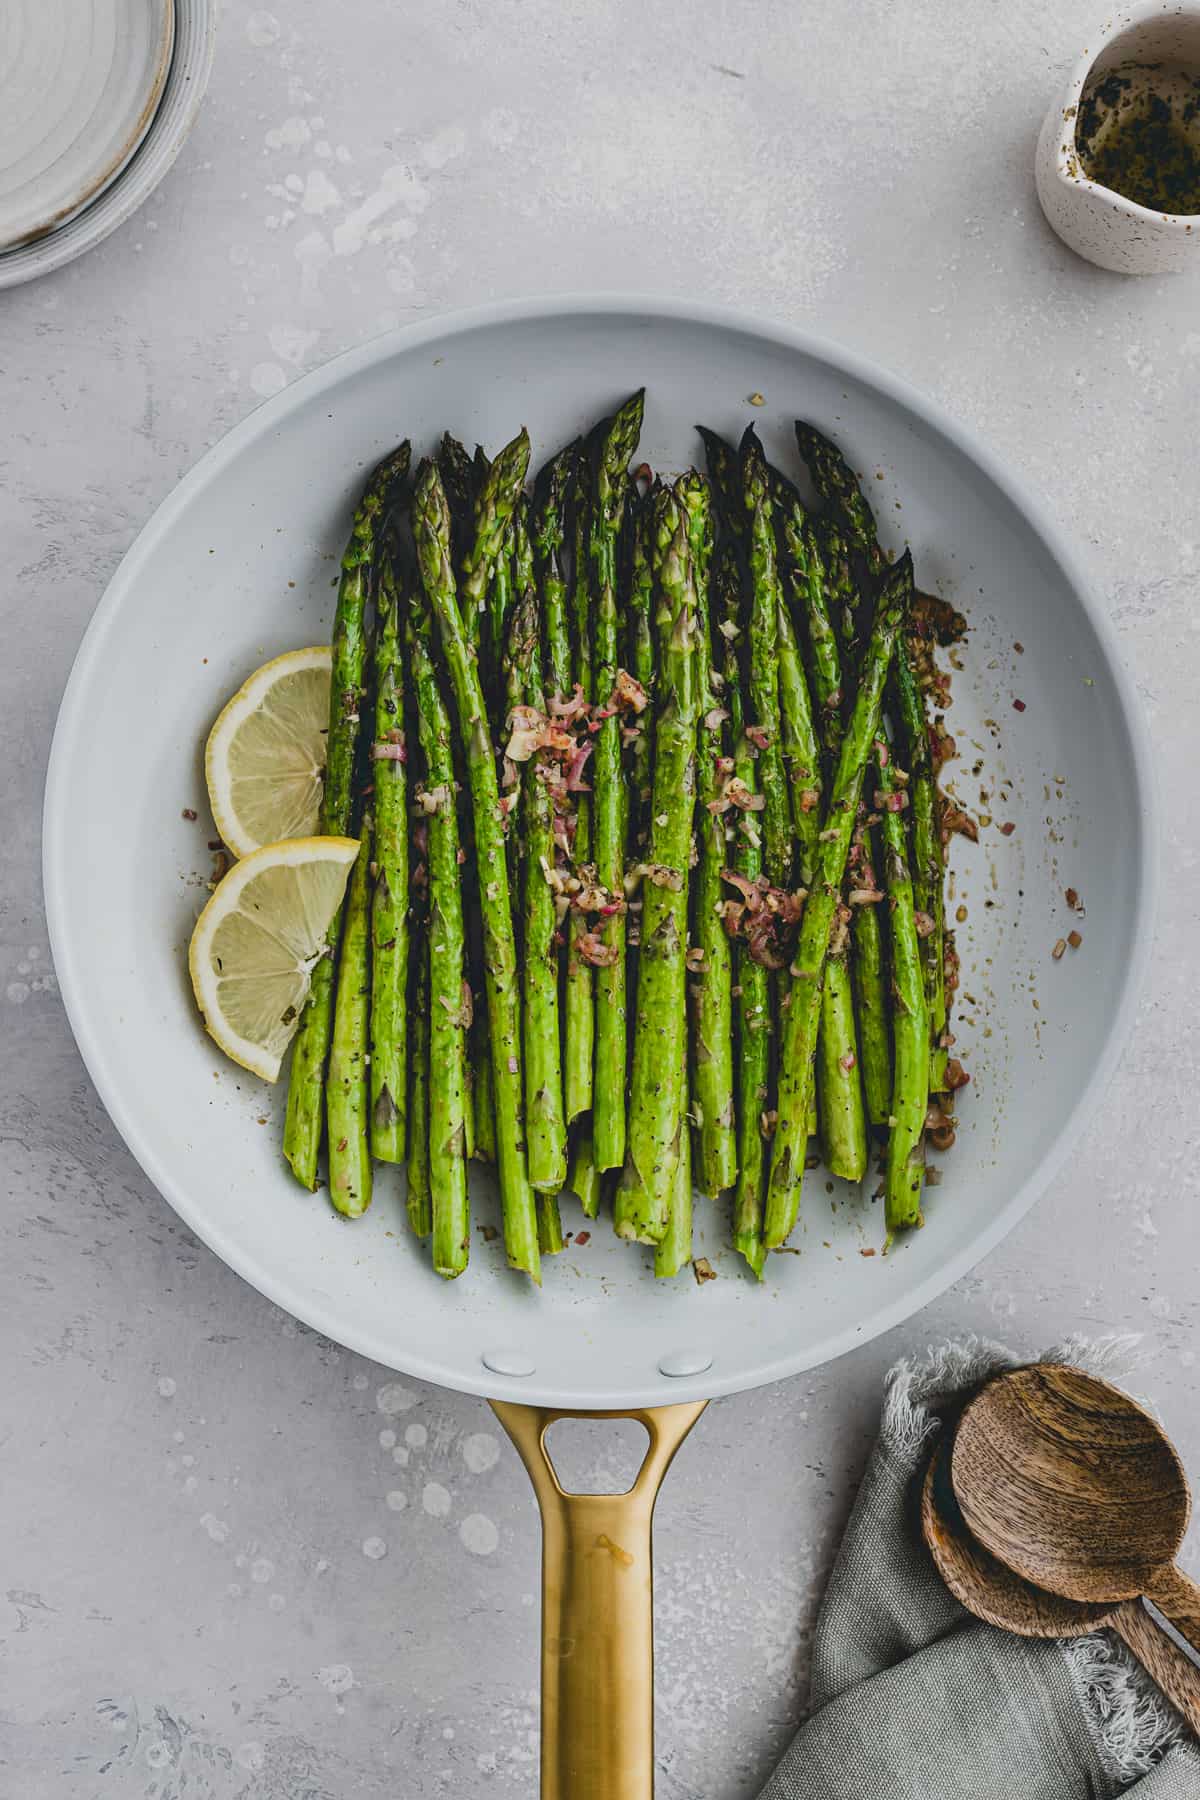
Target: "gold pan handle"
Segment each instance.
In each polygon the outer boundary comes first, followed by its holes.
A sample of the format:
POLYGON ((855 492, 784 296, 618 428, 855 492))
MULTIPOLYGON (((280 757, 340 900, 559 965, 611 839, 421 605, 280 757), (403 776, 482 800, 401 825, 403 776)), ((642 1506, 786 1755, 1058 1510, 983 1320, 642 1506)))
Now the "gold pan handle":
POLYGON ((653 1510, 661 1482, 675 1454, 707 1402, 626 1411, 586 1412, 490 1403, 525 1463, 537 1497, 543 1526, 541 1750, 541 1800, 653 1800, 654 1728, 651 1537, 653 1510), (544 1440, 550 1425, 563 1418, 633 1419, 645 1426, 650 1443, 633 1487, 625 1494, 569 1494, 560 1484, 544 1440))

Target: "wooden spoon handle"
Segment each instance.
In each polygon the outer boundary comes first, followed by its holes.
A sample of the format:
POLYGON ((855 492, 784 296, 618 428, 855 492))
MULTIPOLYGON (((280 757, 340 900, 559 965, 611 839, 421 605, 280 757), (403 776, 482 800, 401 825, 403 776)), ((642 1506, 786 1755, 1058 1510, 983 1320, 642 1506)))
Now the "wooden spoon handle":
POLYGON ((1141 1602, 1135 1599, 1124 1603, 1115 1610, 1109 1621, 1135 1657, 1195 1732, 1200 1733, 1200 1669, 1163 1629, 1141 1602))
POLYGON ((1163 1568, 1146 1590, 1147 1596, 1167 1618, 1200 1659, 1200 1586, 1175 1565, 1168 1565, 1163 1568))

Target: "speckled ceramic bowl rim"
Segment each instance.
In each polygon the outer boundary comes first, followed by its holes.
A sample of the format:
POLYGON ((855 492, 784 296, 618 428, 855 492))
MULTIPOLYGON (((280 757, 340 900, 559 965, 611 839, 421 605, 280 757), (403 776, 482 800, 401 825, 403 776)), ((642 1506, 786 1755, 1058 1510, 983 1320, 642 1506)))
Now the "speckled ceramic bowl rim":
POLYGON ((1130 28, 1163 20, 1174 15, 1186 15, 1200 20, 1200 5, 1176 6, 1164 5, 1161 0, 1150 0, 1150 4, 1126 8, 1113 15, 1098 49, 1084 52, 1074 65, 1059 106, 1075 107, 1067 143, 1059 142, 1054 158, 1055 172, 1064 183, 1110 202, 1116 210, 1128 215, 1131 220, 1152 223, 1161 230, 1180 236, 1193 235, 1200 214, 1166 213, 1146 206, 1084 174, 1077 155, 1076 132, 1078 108, 1088 76, 1114 39, 1130 28), (1074 155, 1079 172, 1073 172, 1069 166, 1074 155))
POLYGON ((175 0, 174 46, 159 105, 149 128, 119 174, 88 204, 55 230, 0 254, 0 289, 18 285, 59 269, 96 246, 132 216, 167 174, 193 127, 208 83, 215 49, 216 0, 175 0))
MULTIPOLYGON (((658 1380, 638 1405, 712 1397, 782 1379, 832 1360, 908 1319, 940 1295, 1006 1237, 1060 1171, 1114 1072, 1130 1031, 1151 946, 1157 876, 1158 814, 1148 734, 1109 619, 1090 591, 1090 581, 1040 501, 1016 481, 977 437, 904 382, 860 355, 792 326, 762 320, 742 311, 687 300, 602 294, 508 301, 425 320, 348 351, 262 404, 205 454, 160 506, 126 554, 85 633, 63 699, 50 758, 44 806, 43 870, 49 938, 62 998, 86 1066, 111 1118, 145 1173, 196 1235, 268 1299, 348 1349, 417 1378, 465 1391, 567 1407, 579 1404, 572 1392, 543 1379, 532 1394, 505 1377, 454 1371, 424 1344, 414 1342, 400 1358, 371 1331, 349 1323, 343 1311, 295 1289, 270 1263, 244 1253, 183 1191, 147 1144, 137 1116, 110 1075, 87 997, 87 971, 76 963, 59 872, 64 863, 72 766, 87 744, 86 690, 102 668, 124 591, 192 503, 234 457, 280 430, 293 411, 400 352, 443 347, 448 340, 492 326, 582 314, 656 318, 748 334, 823 363, 850 379, 870 386, 938 434, 987 477, 1037 534, 1087 615, 1110 670, 1127 734, 1141 821, 1141 849, 1131 934, 1134 949, 1117 981, 1108 1034, 1095 1050, 1092 1071, 1071 1111, 1062 1119, 1054 1148, 971 1243, 898 1298, 796 1352, 755 1363, 751 1349, 719 1374, 658 1380)), ((618 1394, 605 1404, 624 1404, 618 1394)))

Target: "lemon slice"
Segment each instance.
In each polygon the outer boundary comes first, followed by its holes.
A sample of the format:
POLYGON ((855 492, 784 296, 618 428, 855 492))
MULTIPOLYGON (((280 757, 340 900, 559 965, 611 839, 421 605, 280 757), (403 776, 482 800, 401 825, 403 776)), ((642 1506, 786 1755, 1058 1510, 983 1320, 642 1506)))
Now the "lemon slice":
POLYGON ((189 946, 189 967, 195 996, 210 1035, 230 1058, 269 1082, 277 1079, 282 1057, 296 1030, 309 991, 312 968, 322 952, 360 846, 352 839, 310 836, 265 846, 234 865, 221 881, 199 917, 189 946))
POLYGON ((225 706, 212 729, 206 746, 205 765, 212 814, 222 839, 239 858, 265 845, 311 835, 317 831, 326 755, 332 656, 328 645, 285 653, 257 670, 225 706))

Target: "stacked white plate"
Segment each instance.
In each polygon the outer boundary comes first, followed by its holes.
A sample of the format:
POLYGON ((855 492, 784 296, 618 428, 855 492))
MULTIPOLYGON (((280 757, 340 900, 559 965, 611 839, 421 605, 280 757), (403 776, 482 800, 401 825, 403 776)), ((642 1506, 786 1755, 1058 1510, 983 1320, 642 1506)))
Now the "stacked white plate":
POLYGON ((61 266, 106 237, 144 201, 174 160, 195 119, 210 72, 215 32, 214 0, 4 0, 0 8, 0 287, 10 286, 61 266))

